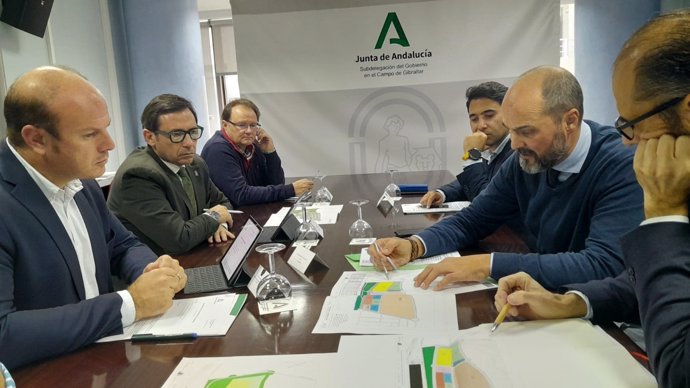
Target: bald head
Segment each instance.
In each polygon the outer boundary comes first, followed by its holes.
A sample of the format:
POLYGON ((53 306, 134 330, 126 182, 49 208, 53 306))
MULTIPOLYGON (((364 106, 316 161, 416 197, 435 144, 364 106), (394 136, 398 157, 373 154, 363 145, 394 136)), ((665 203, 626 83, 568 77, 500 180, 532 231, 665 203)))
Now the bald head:
POLYGON ((80 74, 73 70, 59 67, 46 66, 34 69, 19 77, 9 88, 4 105, 4 110, 7 126, 8 137, 13 146, 20 147, 26 145, 22 136, 22 128, 27 125, 33 125, 42 128, 55 137, 59 139, 59 125, 61 112, 65 112, 65 109, 72 110, 95 104, 106 104, 100 92, 80 74))
POLYGON ((631 80, 633 84, 632 97, 637 101, 655 100, 664 101, 690 93, 690 11, 683 10, 660 16, 650 21, 628 39, 624 45, 614 64, 614 82, 623 72, 633 76, 631 80))
POLYGON ((583 97, 582 90, 578 81, 570 72, 562 68, 553 66, 540 66, 529 70, 520 76, 509 90, 505 97, 503 106, 511 106, 515 108, 523 107, 536 113, 540 112, 549 116, 554 120, 560 120, 563 114, 574 108, 579 112, 580 123, 583 115, 583 97))

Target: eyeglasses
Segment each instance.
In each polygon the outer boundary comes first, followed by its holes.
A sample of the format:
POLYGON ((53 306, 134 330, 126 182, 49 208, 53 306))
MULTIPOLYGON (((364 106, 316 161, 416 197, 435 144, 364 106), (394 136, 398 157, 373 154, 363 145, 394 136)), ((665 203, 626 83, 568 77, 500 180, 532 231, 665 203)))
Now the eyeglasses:
POLYGON ((628 120, 619 116, 615 123, 615 127, 619 132, 623 136, 628 140, 632 140, 634 136, 634 126, 644 120, 662 112, 677 104, 685 98, 683 97, 676 97, 661 104, 646 113, 641 115, 634 119, 628 120))
POLYGON ((241 130, 245 131, 249 129, 253 130, 257 130, 261 128, 261 124, 257 122, 256 124, 238 124, 233 122, 229 120, 223 120, 231 124, 237 128, 241 130))
POLYGON ((171 143, 179 143, 183 142, 186 135, 190 135, 189 136, 191 140, 198 140, 201 136, 203 132, 204 128, 198 125, 188 130, 177 129, 170 131, 157 131, 154 133, 162 135, 170 139, 171 143))

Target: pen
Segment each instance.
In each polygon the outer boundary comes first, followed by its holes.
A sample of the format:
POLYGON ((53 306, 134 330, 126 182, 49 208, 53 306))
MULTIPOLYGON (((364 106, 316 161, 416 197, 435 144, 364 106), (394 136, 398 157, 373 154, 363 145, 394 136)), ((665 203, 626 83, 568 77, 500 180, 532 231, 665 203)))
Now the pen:
MULTIPOLYGON (((390 280, 390 277, 387 269, 385 265, 383 265, 383 268, 385 276, 387 280, 390 280)), ((382 252, 380 248, 377 243, 378 242, 374 242, 373 246, 374 245, 376 249, 379 254, 382 254, 382 252)), ((394 269, 398 269, 397 268, 390 258, 391 257, 385 256, 388 262, 392 265, 394 269)))
MULTIPOLYGON (((227 209, 228 213, 233 214, 243 214, 243 211, 239 210, 227 209)), ((211 209, 201 209, 205 212, 207 212, 211 209)))
POLYGON ((180 334, 164 334, 160 335, 150 334, 136 334, 132 335, 131 341, 134 342, 162 341, 185 341, 192 340, 197 338, 197 333, 182 333, 180 334))
POLYGON ((501 310, 498 315, 494 323, 491 328, 491 332, 493 333, 504 320, 507 313, 510 307, 510 304, 506 303, 501 310))

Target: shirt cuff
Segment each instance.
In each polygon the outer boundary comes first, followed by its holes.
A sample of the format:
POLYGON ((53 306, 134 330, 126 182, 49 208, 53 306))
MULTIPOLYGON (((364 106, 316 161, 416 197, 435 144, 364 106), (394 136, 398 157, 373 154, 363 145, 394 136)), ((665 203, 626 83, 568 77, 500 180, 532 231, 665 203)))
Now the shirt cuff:
POLYGON ((590 303, 587 296, 581 292, 576 290, 571 290, 564 293, 567 294, 574 294, 580 297, 585 303, 587 307, 587 311, 586 315, 582 318, 590 320, 593 318, 593 311, 590 303))
POLYGON ((675 215, 671 215, 667 216, 663 216, 650 218, 643 221, 640 225, 645 225, 657 223, 667 222, 690 223, 689 217, 685 216, 675 215))
POLYGON ((446 200, 446 196, 445 194, 442 190, 439 189, 435 190, 435 191, 441 194, 442 198, 442 202, 445 202, 446 200))
POLYGON ((136 311, 133 299, 128 291, 124 290, 116 292, 122 297, 121 315, 121 319, 123 328, 131 325, 134 323, 136 316, 136 311))
MULTIPOLYGON (((418 257, 424 257, 426 255, 427 251, 427 247, 423 239, 418 235, 414 235, 411 237, 414 237, 418 239, 421 243, 424 249, 424 254, 418 257)), ((413 261, 412 259, 411 261, 413 261)))

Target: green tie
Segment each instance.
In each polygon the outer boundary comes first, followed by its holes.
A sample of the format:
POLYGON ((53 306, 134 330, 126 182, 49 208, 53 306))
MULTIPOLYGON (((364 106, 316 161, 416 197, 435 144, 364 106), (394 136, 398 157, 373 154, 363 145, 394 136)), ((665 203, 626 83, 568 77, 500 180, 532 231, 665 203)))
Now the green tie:
POLYGON ((187 196, 191 203, 191 216, 193 217, 197 215, 196 197, 194 191, 191 180, 189 176, 186 168, 180 168, 178 174, 181 180, 182 185, 187 195, 187 196))

